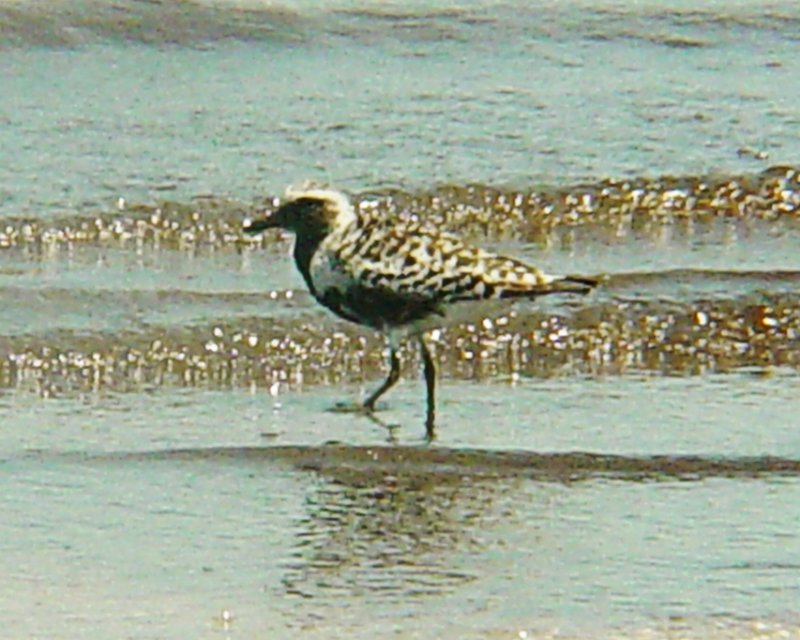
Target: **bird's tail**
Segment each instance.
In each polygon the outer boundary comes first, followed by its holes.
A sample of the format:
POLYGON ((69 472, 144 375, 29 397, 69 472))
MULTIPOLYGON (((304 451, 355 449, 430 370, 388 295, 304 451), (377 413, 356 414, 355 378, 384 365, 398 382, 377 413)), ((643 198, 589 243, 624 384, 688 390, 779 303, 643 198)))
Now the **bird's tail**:
POLYGON ((599 283, 599 279, 586 276, 545 276, 545 281, 539 283, 534 286, 528 286, 524 288, 507 288, 500 292, 500 298, 536 297, 553 294, 587 294, 593 290, 599 283))
POLYGON ((542 293, 566 293, 587 294, 593 290, 599 283, 599 279, 585 276, 565 276, 558 277, 544 287, 545 291, 542 293))

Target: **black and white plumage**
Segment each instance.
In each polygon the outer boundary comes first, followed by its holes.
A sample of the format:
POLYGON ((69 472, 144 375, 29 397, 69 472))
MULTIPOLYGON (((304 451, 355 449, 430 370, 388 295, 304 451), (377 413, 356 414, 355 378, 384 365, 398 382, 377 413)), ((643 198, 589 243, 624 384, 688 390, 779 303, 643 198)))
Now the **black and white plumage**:
POLYGON ((429 440, 433 438, 435 413, 435 365, 423 338, 424 332, 447 323, 454 309, 471 303, 509 298, 530 298, 557 293, 588 293, 597 283, 593 278, 547 275, 535 267, 513 258, 495 254, 465 243, 457 237, 420 222, 379 219, 357 212, 343 193, 327 189, 289 190, 285 202, 265 217, 245 224, 245 233, 257 233, 270 228, 282 228, 295 233, 294 259, 314 299, 342 318, 380 331, 388 336, 390 344, 390 372, 383 384, 367 398, 363 407, 373 411, 376 400, 398 381, 400 365, 397 353, 398 338, 415 335, 420 345, 427 388, 426 434, 429 440))

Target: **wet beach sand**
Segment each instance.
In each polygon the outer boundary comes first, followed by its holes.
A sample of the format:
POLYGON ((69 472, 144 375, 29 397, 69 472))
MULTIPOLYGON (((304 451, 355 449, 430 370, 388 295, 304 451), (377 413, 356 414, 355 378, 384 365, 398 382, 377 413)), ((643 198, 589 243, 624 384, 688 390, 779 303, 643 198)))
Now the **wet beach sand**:
POLYGON ((3 311, 2 404, 16 428, 3 430, 0 449, 6 482, 3 562, 14 587, 2 601, 6 619, 26 619, 21 637, 54 636, 56 620, 67 625, 65 637, 133 631, 133 637, 182 637, 188 628, 198 637, 280 637, 299 630, 311 637, 362 637, 378 625, 397 637, 428 637, 445 632, 471 637, 791 638, 797 631, 798 478, 800 458, 796 428, 800 266, 795 250, 798 171, 788 168, 703 186, 706 207, 697 206, 697 194, 666 179, 643 184, 581 186, 548 194, 474 186, 417 193, 361 194, 359 203, 399 216, 421 211, 471 239, 601 275, 602 287, 584 299, 516 305, 431 335, 440 371, 439 441, 423 445, 423 390, 414 345, 404 357, 404 379, 375 420, 330 411, 338 401, 357 398, 385 374, 381 337, 328 316, 301 287, 289 258, 290 238, 274 234, 253 241, 240 235, 241 221, 259 205, 207 200, 136 205, 84 218, 10 219, 3 234, 3 293, 18 302, 3 311), (59 308, 57 328, 45 309, 59 308))
POLYGON ((564 2, 557 5, 310 2, 15 2, 0 2, 0 150, 0 364, 0 638, 50 638, 398 638, 800 638, 800 251, 800 150, 796 7, 791 3, 666 3, 564 2), (402 350, 403 376, 373 419, 332 410, 338 402, 361 399, 386 373, 381 336, 332 318, 309 297, 290 258, 291 237, 277 232, 246 239, 241 223, 277 201, 286 185, 309 177, 349 190, 361 208, 386 216, 420 216, 483 246, 520 256, 552 273, 595 274, 602 283, 591 295, 495 308, 428 336, 439 371, 437 441, 424 444, 424 386, 414 345, 402 350))

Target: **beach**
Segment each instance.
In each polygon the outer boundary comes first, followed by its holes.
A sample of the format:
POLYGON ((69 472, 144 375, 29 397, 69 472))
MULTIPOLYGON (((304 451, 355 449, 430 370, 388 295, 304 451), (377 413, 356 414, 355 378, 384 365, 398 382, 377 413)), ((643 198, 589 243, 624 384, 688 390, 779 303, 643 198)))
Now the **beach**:
POLYGON ((397 638, 800 638, 800 399, 800 218, 800 66, 796 54, 800 13, 792 2, 429 2, 15 2, 0 2, 0 526, 0 614, 3 638, 367 638, 379 634, 397 638), (331 409, 366 396, 386 375, 386 346, 379 334, 333 317, 312 299, 291 259, 292 237, 280 231, 245 238, 241 225, 307 179, 349 192, 356 206, 384 216, 417 216, 484 247, 524 259, 549 273, 594 275, 601 284, 590 296, 519 302, 428 334, 439 372, 437 440, 424 443, 424 384, 414 342, 401 346, 402 383, 380 402, 376 420, 331 409))

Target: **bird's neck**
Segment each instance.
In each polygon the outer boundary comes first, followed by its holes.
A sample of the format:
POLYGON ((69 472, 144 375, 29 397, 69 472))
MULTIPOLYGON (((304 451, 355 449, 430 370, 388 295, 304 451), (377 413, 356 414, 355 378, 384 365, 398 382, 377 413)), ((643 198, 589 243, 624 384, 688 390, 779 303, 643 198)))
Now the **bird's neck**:
POLYGON ((310 264, 313 256, 320 244, 327 234, 323 232, 316 234, 305 233, 297 235, 294 250, 294 258, 298 269, 302 275, 312 295, 316 296, 316 291, 310 273, 310 264))

